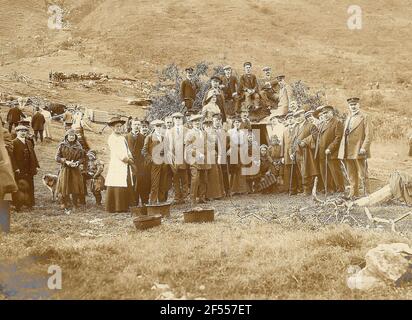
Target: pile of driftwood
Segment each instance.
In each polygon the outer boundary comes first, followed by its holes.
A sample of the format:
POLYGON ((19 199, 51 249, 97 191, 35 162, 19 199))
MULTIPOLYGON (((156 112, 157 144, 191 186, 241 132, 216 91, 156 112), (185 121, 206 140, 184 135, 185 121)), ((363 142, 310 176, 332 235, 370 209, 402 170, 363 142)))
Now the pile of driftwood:
POLYGON ((360 227, 368 228, 373 227, 378 227, 382 224, 389 224, 391 227, 391 231, 400 234, 402 234, 396 230, 396 223, 397 223, 412 215, 412 211, 411 211, 393 219, 386 219, 373 216, 367 206, 377 205, 389 200, 393 197, 390 187, 387 185, 368 196, 359 199, 355 201, 348 200, 341 196, 331 197, 321 200, 317 195, 317 186, 318 178, 316 178, 312 192, 312 198, 314 202, 314 205, 299 209, 299 211, 302 215, 306 210, 305 216, 309 215, 323 226, 329 223, 346 223, 360 227), (367 219, 363 215, 355 214, 355 209, 360 207, 364 207, 364 211, 367 219))
POLYGON ((51 71, 49 74, 49 81, 52 82, 76 81, 89 80, 94 80, 109 79, 108 75, 103 74, 101 73, 89 72, 85 74, 78 74, 74 73, 68 74, 61 72, 55 72, 51 71))

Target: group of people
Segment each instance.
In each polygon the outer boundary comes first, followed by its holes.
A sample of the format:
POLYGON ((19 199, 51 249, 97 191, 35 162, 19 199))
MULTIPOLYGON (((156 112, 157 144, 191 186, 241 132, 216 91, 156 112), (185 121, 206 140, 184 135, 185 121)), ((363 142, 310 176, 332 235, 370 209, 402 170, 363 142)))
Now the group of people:
MULTIPOLYGON (((198 112, 192 109, 199 87, 193 79, 193 68, 186 68, 186 78, 181 85, 181 104, 186 113, 176 112, 163 119, 156 119, 150 122, 146 119, 131 118, 126 135, 124 130, 126 121, 114 116, 108 123, 112 131, 108 140, 110 156, 106 178, 102 176, 104 165, 90 147, 84 135, 84 128, 89 128, 81 110, 67 109, 63 116, 65 136, 58 146, 55 159, 59 166, 56 192, 61 195, 62 207, 67 213, 73 208, 84 203, 89 189, 94 196, 97 205, 102 204, 102 191, 106 189, 105 206, 108 212, 127 212, 131 206, 156 205, 173 199, 175 204, 196 204, 241 194, 286 192, 292 195, 299 193, 310 194, 316 177, 318 177, 318 191, 323 190, 327 193, 342 192, 348 187, 347 198, 359 197, 361 185, 364 192, 368 191, 367 166, 372 138, 372 130, 368 117, 360 111, 360 98, 349 98, 347 102, 350 115, 343 123, 332 105, 321 106, 314 110, 293 100, 292 90, 286 83, 283 74, 273 78, 269 67, 262 68, 266 77, 259 81, 251 72, 252 63, 246 62, 244 66, 245 73, 238 79, 233 75, 231 66, 224 66, 224 76, 213 76, 202 102, 202 109, 198 112), (266 128, 266 144, 260 144, 261 134, 249 119, 250 110, 262 107, 272 110, 266 128)), ((14 111, 10 110, 8 117, 9 130, 3 129, 5 136, 15 127, 16 137, 6 143, 16 180, 24 180, 30 190, 30 206, 34 206, 34 189, 33 178, 39 166, 34 147, 40 128, 32 125, 40 120, 38 109, 30 121, 20 119, 24 116, 18 107, 14 111), (29 133, 30 125, 35 133, 33 137, 29 133)), ((20 203, 14 204, 18 210, 20 203)))

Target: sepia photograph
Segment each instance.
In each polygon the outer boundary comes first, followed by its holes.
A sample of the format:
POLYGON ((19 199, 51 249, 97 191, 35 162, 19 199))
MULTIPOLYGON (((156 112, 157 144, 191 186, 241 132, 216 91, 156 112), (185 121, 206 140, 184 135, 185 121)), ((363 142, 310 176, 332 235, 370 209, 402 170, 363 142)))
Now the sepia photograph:
POLYGON ((180 0, 0 0, 0 308, 10 300, 113 300, 154 301, 149 313, 154 317, 213 318, 228 316, 251 318, 260 312, 258 301, 274 302, 294 300, 412 300, 412 3, 408 0, 291 0, 180 0))

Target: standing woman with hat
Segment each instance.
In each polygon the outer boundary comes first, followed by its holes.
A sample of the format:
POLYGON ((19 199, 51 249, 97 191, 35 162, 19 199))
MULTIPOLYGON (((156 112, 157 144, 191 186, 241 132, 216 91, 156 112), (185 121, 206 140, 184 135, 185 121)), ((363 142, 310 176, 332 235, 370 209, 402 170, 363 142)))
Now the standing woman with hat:
POLYGON ((66 133, 63 141, 59 144, 55 160, 61 164, 56 189, 57 194, 62 194, 62 206, 66 213, 70 213, 69 209, 70 195, 72 204, 76 209, 78 205, 79 196, 84 193, 84 186, 83 177, 80 168, 80 164, 84 161, 85 153, 74 130, 70 129, 66 133))
POLYGON ((107 186, 106 199, 106 211, 113 213, 114 212, 127 212, 131 203, 133 202, 132 175, 131 167, 134 163, 133 158, 126 140, 124 136, 122 136, 122 127, 125 122, 118 117, 113 117, 108 124, 112 131, 112 133, 108 139, 108 143, 110 151, 110 160, 105 185, 107 186))

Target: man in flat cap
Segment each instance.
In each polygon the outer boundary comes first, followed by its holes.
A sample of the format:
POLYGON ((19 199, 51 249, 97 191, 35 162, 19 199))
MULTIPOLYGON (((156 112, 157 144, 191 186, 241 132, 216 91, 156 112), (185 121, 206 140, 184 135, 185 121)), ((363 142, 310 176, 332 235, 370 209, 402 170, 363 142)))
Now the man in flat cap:
MULTIPOLYGON (((259 107, 260 100, 258 83, 257 79, 255 75, 251 73, 252 64, 249 62, 244 62, 244 74, 240 78, 238 92, 239 97, 244 103, 246 107, 253 105, 257 108, 259 107)), ((237 110, 238 113, 241 110, 237 110)))
POLYGON ((183 204, 188 194, 188 184, 187 165, 184 159, 184 140, 187 134, 188 130, 183 124, 184 114, 177 112, 172 115, 174 126, 166 132, 164 146, 165 144, 165 150, 166 160, 173 172, 173 185, 175 193, 175 197, 174 202, 177 204, 183 204))
POLYGON ((161 186, 164 185, 164 180, 167 168, 164 161, 164 138, 162 134, 163 121, 159 120, 155 120, 151 122, 151 125, 155 130, 145 138, 144 146, 142 150, 142 153, 145 158, 145 162, 151 167, 151 186, 149 202, 151 204, 164 202, 167 200, 164 198, 165 194, 161 190, 161 186))
POLYGON ((343 134, 343 124, 334 116, 334 108, 331 106, 323 106, 318 112, 322 119, 320 126, 315 130, 314 134, 303 141, 303 147, 310 147, 311 143, 315 145, 314 154, 319 166, 320 175, 324 186, 327 192, 344 192, 345 187, 343 174, 340 166, 340 162, 338 158, 338 153, 340 144, 343 134))
POLYGON ((227 64, 224 68, 224 75, 220 77, 221 81, 221 87, 224 95, 225 101, 225 107, 226 115, 234 115, 235 110, 239 110, 240 103, 238 94, 239 82, 236 76, 232 75, 232 67, 227 64))
POLYGON ((196 96, 200 88, 199 84, 193 79, 193 68, 190 67, 185 69, 186 75, 186 79, 182 81, 180 89, 180 95, 182 102, 182 106, 185 106, 187 110, 191 112, 194 103, 196 98, 196 96))
POLYGON ((151 169, 149 164, 145 163, 142 152, 144 145, 145 138, 149 133, 149 122, 146 120, 140 120, 137 118, 133 118, 131 124, 131 131, 125 136, 130 152, 132 153, 134 164, 133 177, 133 181, 135 200, 136 205, 143 205, 148 203, 151 185, 150 170, 151 169))
POLYGON ((279 75, 278 74, 277 79, 280 89, 279 94, 279 98, 278 107, 281 113, 282 114, 286 114, 289 112, 290 108, 290 102, 291 104, 293 98, 292 95, 292 89, 289 84, 286 83, 284 75, 279 75))
POLYGON ((313 131, 317 128, 305 119, 305 111, 301 109, 294 113, 295 122, 296 124, 292 140, 291 152, 297 165, 298 166, 301 180, 298 183, 298 185, 302 185, 304 194, 310 196, 313 185, 314 177, 318 175, 319 171, 311 148, 303 148, 302 143, 305 139, 311 136, 313 131))
POLYGON ((202 115, 193 115, 190 119, 193 128, 189 130, 185 138, 185 158, 190 167, 191 181, 190 192, 191 204, 201 203, 205 203, 207 187, 207 171, 212 168, 208 158, 207 151, 207 140, 208 142, 207 134, 201 127, 201 123, 202 115))
MULTIPOLYGON (((28 140, 26 138, 28 132, 28 128, 22 125, 18 125, 16 128, 17 137, 13 141, 13 145, 11 154, 11 161, 12 165, 15 175, 15 179, 18 185, 20 180, 24 181, 28 188, 27 193, 29 196, 28 207, 30 208, 35 205, 34 188, 34 183, 33 178, 37 173, 37 169, 40 168, 34 148, 33 144, 28 140)), ((14 199, 14 203, 16 210, 20 210, 22 206, 18 199, 14 199)))
POLYGON ((271 68, 267 66, 261 70, 265 73, 265 77, 261 80, 260 85, 261 90, 260 90, 259 94, 262 100, 262 104, 268 108, 278 108, 279 92, 279 87, 277 79, 272 76, 271 68))
POLYGON ((340 144, 338 158, 344 160, 349 179, 350 189, 349 196, 350 198, 359 196, 359 180, 363 181, 364 191, 365 195, 368 191, 367 159, 370 158, 370 147, 373 135, 372 128, 368 116, 360 112, 359 98, 356 97, 347 99, 350 116, 346 119, 344 127, 344 134, 340 144))

